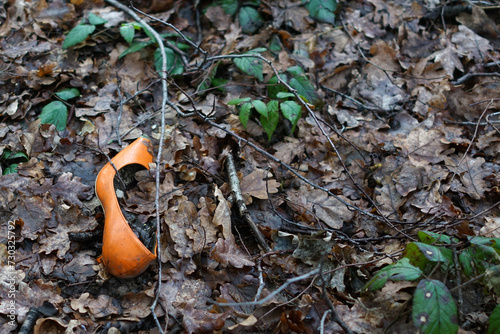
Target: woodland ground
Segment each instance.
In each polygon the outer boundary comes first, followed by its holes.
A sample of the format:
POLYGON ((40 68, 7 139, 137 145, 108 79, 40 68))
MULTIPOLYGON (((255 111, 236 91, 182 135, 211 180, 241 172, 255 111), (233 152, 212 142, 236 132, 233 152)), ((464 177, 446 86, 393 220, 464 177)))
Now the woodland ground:
MULTIPOLYGON (((41 312, 34 333, 113 333, 120 332, 159 333, 150 307, 157 296, 156 317, 169 333, 233 332, 238 333, 343 333, 332 311, 355 333, 416 333, 411 316, 412 295, 418 282, 388 282, 382 289, 366 292, 361 289, 379 269, 399 259, 406 244, 416 240, 418 230, 452 235, 462 242, 470 235, 500 238, 500 202, 499 53, 500 9, 491 1, 412 1, 353 0, 341 2, 333 24, 315 21, 300 1, 250 1, 245 10, 258 12, 262 21, 247 23, 208 1, 142 1, 135 6, 160 20, 168 21, 207 52, 191 47, 169 27, 140 15, 158 32, 164 34, 176 66, 169 64, 165 140, 161 142, 162 83, 155 67, 155 43, 120 58, 129 45, 120 32, 121 25, 135 21, 123 11, 101 1, 0 1, 0 150, 2 174, 0 178, 0 250, 1 268, 0 313, 8 316, 14 307, 15 322, 0 316, 0 333, 17 332, 33 306, 41 312), (156 263, 136 279, 124 280, 110 277, 95 259, 100 255, 104 215, 93 189, 98 171, 121 149, 143 134, 152 140, 154 157, 162 147, 160 162, 159 212, 161 219, 161 286, 158 290, 159 267, 156 263), (243 98, 272 102, 298 101, 296 96, 277 95, 273 68, 265 64, 251 76, 229 59, 203 61, 210 57, 241 54, 257 48, 289 82, 298 81, 309 106, 301 106, 302 116, 295 126, 281 115, 269 141, 266 123, 253 106, 245 129, 240 122, 241 106, 228 102, 243 98), (225 159, 230 153, 236 162, 243 198, 270 249, 264 249, 230 201, 231 193, 225 159), (67 33, 92 14, 105 20, 82 43, 62 49, 67 33), (67 112, 67 123, 41 124, 42 108, 59 99, 67 112), (80 96, 68 100, 55 95, 58 91, 76 88, 80 96), (9 259, 10 240, 9 225, 15 233, 15 256, 9 259), (253 304, 218 305, 266 299, 253 304), (178 111, 188 113, 196 109, 196 114, 181 118, 178 111)), ((482 333, 499 298, 477 279, 460 297, 458 322, 462 333, 482 333)), ((149 170, 136 172, 137 185, 126 193, 121 206, 145 224, 155 221, 156 163, 149 170)), ((143 29, 135 29, 134 42, 150 41, 143 29)), ((442 278, 452 288, 456 271, 442 278)), ((258 59, 253 59, 250 68, 258 68, 258 59)))

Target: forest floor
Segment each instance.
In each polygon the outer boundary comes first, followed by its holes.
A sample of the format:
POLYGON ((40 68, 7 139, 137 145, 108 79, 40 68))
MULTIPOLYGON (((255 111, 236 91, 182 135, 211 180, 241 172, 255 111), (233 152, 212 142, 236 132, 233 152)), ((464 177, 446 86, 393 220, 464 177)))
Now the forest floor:
POLYGON ((499 302, 500 182, 500 9, 493 1, 381 0, 318 1, 182 1, 135 2, 140 17, 162 36, 167 63, 164 71, 161 52, 151 32, 110 1, 3 1, 0 8, 0 254, 0 333, 18 332, 22 325, 36 333, 345 333, 433 333, 429 323, 442 333, 484 333, 500 316, 494 309, 499 302), (121 192, 120 204, 130 223, 154 231, 140 236, 144 243, 155 239, 156 217, 160 217, 159 259, 137 278, 121 279, 111 276, 97 259, 102 252, 104 213, 94 189, 96 177, 108 160, 141 135, 150 139, 154 163, 130 176, 134 186, 121 192), (226 160, 234 159, 243 201, 232 187, 226 160), (261 241, 247 223, 249 216, 257 224, 261 241), (249 215, 241 215, 237 208, 244 201, 249 215))

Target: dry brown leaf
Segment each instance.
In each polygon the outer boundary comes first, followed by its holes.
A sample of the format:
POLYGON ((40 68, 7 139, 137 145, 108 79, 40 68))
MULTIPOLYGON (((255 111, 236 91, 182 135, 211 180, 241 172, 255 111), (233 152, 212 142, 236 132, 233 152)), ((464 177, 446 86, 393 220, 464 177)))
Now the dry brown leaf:
POLYGON ((492 173, 493 169, 485 164, 485 159, 481 157, 475 158, 471 158, 470 156, 466 156, 463 160, 456 157, 446 157, 445 162, 447 168, 460 177, 461 185, 456 185, 456 189, 455 189, 468 195, 475 199, 481 199, 484 195, 487 185, 487 184, 484 178, 492 173))
MULTIPOLYGON (((268 194, 272 194, 278 192, 279 183, 274 179, 268 179, 273 175, 265 170, 261 169, 257 169, 242 179, 240 184, 241 190, 243 196, 252 196, 259 199, 267 199, 269 198, 268 194)), ((246 204, 251 203, 251 199, 246 198, 246 204)))
POLYGON ((214 248, 211 253, 211 258, 217 261, 224 268, 230 265, 236 268, 242 268, 245 266, 254 266, 255 264, 250 258, 247 254, 246 254, 235 244, 234 240, 226 240, 219 238, 214 248))

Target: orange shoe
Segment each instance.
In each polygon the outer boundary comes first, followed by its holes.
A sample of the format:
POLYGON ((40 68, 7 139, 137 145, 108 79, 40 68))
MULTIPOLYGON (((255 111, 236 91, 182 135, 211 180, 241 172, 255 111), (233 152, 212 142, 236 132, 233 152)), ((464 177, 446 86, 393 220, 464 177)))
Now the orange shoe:
MULTIPOLYGON (((112 165, 108 162, 99 173, 96 182, 96 193, 100 201, 105 213, 105 222, 103 238, 102 255, 97 260, 104 265, 112 275, 121 278, 131 278, 139 275, 146 270, 150 263, 156 259, 156 244, 154 248, 154 254, 144 245, 134 233, 127 222, 121 210, 116 196, 113 182, 116 172, 112 165)), ((147 147, 149 140, 141 137, 121 151, 111 160, 115 166, 117 171, 130 164, 139 164, 149 169, 148 164, 152 162, 152 156, 148 151, 147 147)))

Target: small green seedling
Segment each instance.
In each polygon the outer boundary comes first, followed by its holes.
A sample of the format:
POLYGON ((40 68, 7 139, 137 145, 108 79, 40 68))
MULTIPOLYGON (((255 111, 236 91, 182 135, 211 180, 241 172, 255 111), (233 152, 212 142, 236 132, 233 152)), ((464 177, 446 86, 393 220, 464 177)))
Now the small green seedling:
POLYGON ((239 120, 246 129, 248 121, 254 109, 260 116, 259 120, 268 137, 269 142, 270 141, 279 121, 280 115, 279 110, 284 117, 292 123, 292 134, 295 129, 297 123, 301 116, 301 106, 292 100, 285 100, 290 98, 294 98, 294 94, 290 93, 281 92, 276 95, 280 100, 275 99, 271 100, 266 104, 260 100, 252 100, 248 98, 235 99, 228 102, 228 105, 239 105, 239 120))
POLYGON ((2 169, 2 175, 12 174, 13 173, 17 173, 17 171, 18 163, 25 162, 26 162, 30 159, 28 157, 25 153, 21 152, 13 152, 9 150, 5 150, 0 157, 0 162, 2 169))
POLYGON ((84 21, 71 30, 66 37, 63 44, 62 48, 66 49, 82 42, 88 38, 95 30, 96 26, 105 24, 107 21, 94 14, 90 13, 86 24, 84 21))
POLYGON ((260 0, 249 0, 241 2, 237 0, 218 0, 213 4, 221 6, 225 13, 231 16, 237 15, 239 21, 242 29, 242 32, 246 34, 252 34, 256 32, 264 25, 264 21, 257 8, 260 4, 260 0))
MULTIPOLYGON (((460 243, 458 239, 445 235, 423 231, 419 231, 418 236, 419 242, 411 242, 406 246, 401 259, 395 263, 387 266, 376 273, 363 289, 372 291, 382 288, 388 280, 395 281, 419 281, 413 296, 412 318, 415 326, 424 334, 454 334, 458 332, 458 320, 457 307, 449 288, 446 284, 453 283, 442 278, 456 275, 451 245, 460 243)), ((489 287, 495 294, 500 294, 500 238, 489 238, 473 236, 468 238, 469 246, 461 250, 457 250, 459 266, 466 279, 473 279, 478 276, 484 274, 483 283, 489 287)), ((490 317, 488 333, 499 333, 500 315, 500 310, 498 305, 490 317)))
POLYGON ((41 123, 44 124, 55 124, 57 131, 61 131, 65 130, 67 122, 68 114, 68 109, 65 101, 75 98, 80 96, 80 92, 75 88, 69 88, 61 90, 54 94, 59 100, 51 102, 45 106, 44 106, 40 115, 41 123))

